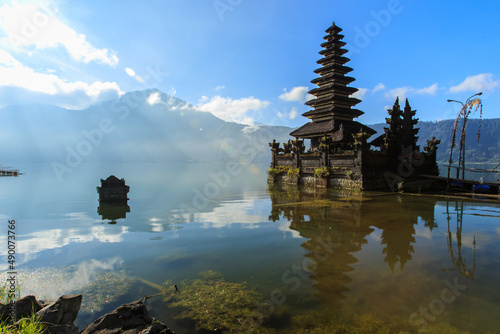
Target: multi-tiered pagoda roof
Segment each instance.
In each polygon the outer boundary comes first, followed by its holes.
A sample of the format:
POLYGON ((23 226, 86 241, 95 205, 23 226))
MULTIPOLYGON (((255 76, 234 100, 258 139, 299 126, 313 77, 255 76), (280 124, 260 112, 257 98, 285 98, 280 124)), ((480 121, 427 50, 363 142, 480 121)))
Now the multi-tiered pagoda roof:
POLYGON ((322 66, 315 70, 319 77, 310 81, 318 87, 308 92, 316 98, 305 103, 313 109, 302 115, 313 121, 292 132, 291 135, 297 138, 313 138, 328 135, 335 141, 353 141, 352 135, 363 132, 374 134, 374 130, 354 120, 364 112, 353 108, 360 100, 351 96, 359 89, 347 86, 356 79, 346 75, 353 69, 344 65, 351 60, 343 55, 348 51, 344 47, 346 43, 341 40, 345 37, 339 33, 343 30, 334 24, 326 30, 327 35, 323 38, 327 41, 320 45, 325 49, 319 52, 323 57, 316 62, 322 66))

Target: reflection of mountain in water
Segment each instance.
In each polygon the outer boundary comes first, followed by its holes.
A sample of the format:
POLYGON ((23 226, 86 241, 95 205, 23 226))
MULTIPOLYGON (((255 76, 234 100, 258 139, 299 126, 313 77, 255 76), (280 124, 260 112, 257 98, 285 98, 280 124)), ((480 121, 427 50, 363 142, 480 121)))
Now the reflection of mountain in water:
POLYGON ((313 192, 272 188, 270 192, 272 204, 270 220, 277 220, 282 216, 291 222, 290 228, 298 231, 300 235, 308 239, 302 246, 311 252, 305 255, 316 264, 312 269, 315 273, 310 277, 315 280, 315 286, 321 299, 326 299, 338 307, 345 298, 345 293, 350 290, 348 286, 358 260, 355 254, 367 244, 369 235, 377 229, 381 230, 380 241, 383 247, 384 260, 393 272, 398 261, 402 272, 406 263, 413 258, 415 239, 415 227, 420 219, 431 229, 435 227, 434 214, 435 199, 410 197, 394 195, 377 198, 358 197, 329 200, 326 191, 317 189, 313 192), (325 244, 329 245, 331 254, 319 253, 325 244))

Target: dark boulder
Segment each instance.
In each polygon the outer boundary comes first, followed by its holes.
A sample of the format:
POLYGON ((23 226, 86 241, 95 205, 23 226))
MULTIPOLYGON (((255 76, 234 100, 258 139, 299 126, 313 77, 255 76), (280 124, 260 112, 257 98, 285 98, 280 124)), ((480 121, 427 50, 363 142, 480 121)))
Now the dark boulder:
POLYGON ((79 334, 80 332, 78 328, 74 325, 73 324, 71 325, 64 325, 50 326, 45 330, 44 334, 79 334))
POLYGON ((90 324, 81 334, 165 334, 173 334, 174 332, 170 331, 167 326, 149 316, 147 309, 143 301, 136 301, 131 303, 122 305, 110 313, 107 314, 90 324))
MULTIPOLYGON (((21 298, 15 302, 16 318, 18 319, 26 317, 30 317, 32 314, 37 312, 43 308, 43 304, 38 301, 35 296, 31 295, 21 298)), ((11 311, 10 305, 3 305, 0 309, 0 321, 7 321, 10 317, 10 309, 11 311)))
POLYGON ((45 323, 49 323, 55 325, 72 325, 76 318, 80 309, 81 304, 82 300, 82 295, 63 295, 58 299, 54 302, 46 306, 35 314, 39 317, 40 321, 45 323))

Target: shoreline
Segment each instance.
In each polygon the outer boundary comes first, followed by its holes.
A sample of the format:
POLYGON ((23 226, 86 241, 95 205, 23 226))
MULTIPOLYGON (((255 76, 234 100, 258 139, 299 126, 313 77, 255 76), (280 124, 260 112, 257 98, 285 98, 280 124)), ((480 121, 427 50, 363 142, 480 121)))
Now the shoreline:
POLYGON ((144 334, 154 333, 157 334, 174 334, 167 325, 150 316, 144 302, 148 297, 129 303, 122 304, 114 310, 105 314, 91 323, 81 330, 74 324, 80 310, 83 295, 79 294, 72 295, 63 295, 56 300, 37 300, 35 296, 31 295, 25 296, 17 300, 14 305, 10 304, 3 305, 0 309, 0 321, 5 324, 11 323, 11 326, 7 325, 8 330, 13 330, 15 334, 23 328, 25 321, 33 322, 33 313, 36 323, 44 327, 43 334, 103 334, 120 333, 124 331, 131 331, 144 334), (16 314, 15 323, 12 323, 10 312, 13 308, 16 314))

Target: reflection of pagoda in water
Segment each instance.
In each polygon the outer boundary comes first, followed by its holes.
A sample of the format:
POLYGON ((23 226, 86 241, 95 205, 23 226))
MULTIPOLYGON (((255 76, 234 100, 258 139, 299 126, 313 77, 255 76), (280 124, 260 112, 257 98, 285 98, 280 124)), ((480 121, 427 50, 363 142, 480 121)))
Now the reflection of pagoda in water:
POLYGON ((354 273, 354 267, 358 260, 355 254, 360 251, 368 241, 368 237, 376 228, 381 230, 381 243, 383 247, 384 260, 393 273, 395 265, 399 261, 402 272, 406 263, 411 260, 414 252, 415 234, 415 227, 420 216, 427 227, 429 221, 434 228, 434 211, 435 201, 430 199, 422 199, 415 203, 415 198, 412 199, 412 205, 404 205, 408 198, 398 196, 384 197, 384 201, 388 201, 381 207, 378 201, 332 200, 325 200, 325 196, 317 196, 300 190, 284 192, 278 187, 271 187, 270 193, 273 208, 269 220, 277 220, 283 217, 291 222, 290 228, 299 232, 301 236, 308 239, 302 246, 310 252, 305 256, 319 262, 311 278, 316 281, 314 285, 318 292, 318 298, 326 298, 337 306, 345 299, 344 294, 350 290, 348 286, 352 281, 350 273, 354 273), (326 244, 330 245, 332 249, 331 254, 324 254, 324 261, 317 261, 317 251, 326 244))
POLYGON ((327 265, 321 265, 311 277, 316 282, 315 287, 320 292, 319 297, 327 295, 330 300, 333 295, 335 300, 339 302, 344 299, 343 293, 349 290, 346 286, 352 280, 347 274, 355 269, 351 266, 359 261, 353 254, 361 250, 362 246, 367 243, 366 237, 374 230, 368 226, 362 226, 355 213, 360 211, 361 203, 343 203, 339 202, 339 206, 333 209, 328 207, 316 207, 312 208, 301 204, 306 201, 314 199, 313 195, 306 193, 298 193, 297 204, 288 204, 284 206, 279 205, 290 200, 271 195, 273 204, 270 219, 277 218, 281 215, 291 222, 290 228, 296 230, 304 237, 308 239, 302 246, 311 252, 305 256, 314 261, 317 256, 316 250, 323 249, 326 244, 334 250, 331 254, 323 250, 324 255, 328 255, 327 265), (334 210, 337 214, 333 215, 334 210))
MULTIPOLYGON (((401 218, 395 227, 395 221, 387 221, 377 224, 378 228, 382 229, 381 242, 384 246, 383 252, 385 255, 384 261, 389 265, 393 273, 395 264, 399 261, 401 270, 402 272, 406 263, 412 259, 412 253, 414 253, 414 249, 413 245, 415 242, 415 227, 418 223, 419 214, 403 207, 401 213, 397 215, 401 218)), ((395 206, 394 209, 402 207, 400 206, 395 206)))

